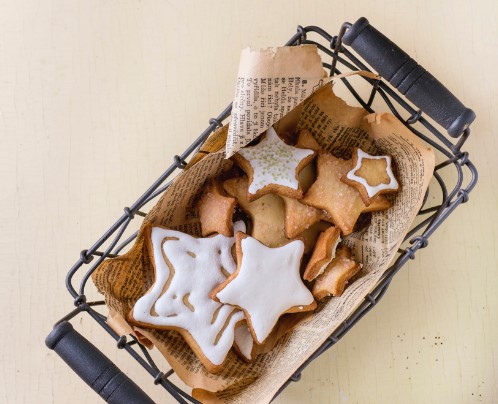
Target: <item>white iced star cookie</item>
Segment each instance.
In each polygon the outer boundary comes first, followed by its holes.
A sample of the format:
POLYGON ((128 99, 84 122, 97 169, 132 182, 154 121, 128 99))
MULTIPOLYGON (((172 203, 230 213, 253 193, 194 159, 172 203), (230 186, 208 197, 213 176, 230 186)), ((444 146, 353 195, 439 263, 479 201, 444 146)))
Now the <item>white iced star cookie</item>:
MULTIPOLYGON (((227 237, 220 234, 207 238, 196 238, 181 232, 160 227, 150 227, 146 232, 146 242, 155 270, 155 279, 151 288, 135 304, 129 318, 131 323, 147 328, 176 330, 180 333, 209 371, 214 373, 220 371, 227 354, 233 345, 235 325, 244 319, 243 313, 232 306, 221 304, 212 300, 209 295, 213 288, 222 282, 235 271, 236 265, 232 256, 231 249, 235 241, 235 237, 227 237)), ((245 230, 244 222, 236 222, 233 231, 245 230)))
POLYGON ((285 313, 292 313, 309 311, 316 309, 316 303, 311 293, 302 282, 300 275, 300 264, 304 249, 304 243, 300 240, 295 240, 276 248, 270 248, 264 245, 257 240, 239 231, 236 235, 237 270, 220 285, 212 291, 211 297, 217 301, 234 306, 243 310, 251 333, 255 341, 259 344, 263 343, 277 323, 279 317, 285 313))
POLYGON ((369 206, 376 195, 395 192, 399 190, 399 185, 393 173, 391 165, 392 161, 391 157, 386 155, 382 156, 374 156, 369 154, 358 148, 354 148, 352 158, 352 168, 341 180, 345 183, 356 188, 360 194, 365 205, 369 206))
POLYGON ((234 161, 245 171, 249 178, 248 200, 252 201, 267 193, 274 192, 286 196, 301 199, 303 193, 298 181, 297 176, 302 169, 311 162, 316 153, 314 150, 298 148, 293 146, 288 145, 280 139, 274 129, 271 126, 262 137, 259 143, 253 146, 249 146, 241 149, 238 153, 233 156, 234 161))

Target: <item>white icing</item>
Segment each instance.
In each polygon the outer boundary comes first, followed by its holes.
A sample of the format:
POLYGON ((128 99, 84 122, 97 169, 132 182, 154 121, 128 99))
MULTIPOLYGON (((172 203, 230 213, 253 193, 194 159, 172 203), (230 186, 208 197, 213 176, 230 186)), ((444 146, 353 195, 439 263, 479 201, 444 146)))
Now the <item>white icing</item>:
POLYGON ((358 182, 364 186, 366 190, 369 197, 372 197, 380 191, 393 189, 394 190, 398 189, 398 183, 392 171, 391 164, 391 156, 372 156, 365 152, 360 149, 357 149, 358 157, 356 166, 352 170, 347 173, 347 178, 353 181, 358 182), (378 159, 385 159, 387 164, 386 172, 390 179, 390 181, 388 184, 382 183, 376 186, 369 185, 367 181, 363 178, 355 175, 355 172, 361 167, 363 158, 380 160, 378 159))
POLYGON ((245 310, 258 343, 262 343, 270 333, 280 316, 289 309, 296 306, 313 304, 314 299, 311 293, 302 282, 299 271, 301 258, 304 251, 304 243, 300 240, 296 240, 281 247, 269 248, 253 238, 248 236, 241 241, 242 253, 242 259, 237 276, 230 282, 216 295, 221 302, 238 306, 245 310))
POLYGON ((318 273, 317 276, 321 275, 325 270, 326 268, 332 261, 335 257, 337 247, 341 239, 339 236, 335 243, 332 247, 332 252, 330 260, 329 260, 324 264, 320 268, 318 273))
POLYGON ((251 194, 255 194, 259 190, 270 184, 276 184, 298 190, 298 181, 296 177, 296 170, 300 162, 305 158, 314 153, 314 151, 309 149, 301 149, 288 145, 279 138, 274 129, 270 127, 261 141, 257 145, 240 149, 239 154, 250 162, 251 166, 254 170, 253 179, 248 189, 251 194))
MULTIPOLYGON (((244 318, 243 312, 236 310, 232 307, 213 301, 209 296, 210 292, 225 280, 221 267, 231 274, 237 268, 230 251, 236 239, 222 235, 206 238, 196 238, 178 231, 154 227, 151 231, 151 240, 153 248, 155 271, 155 280, 151 289, 135 303, 132 316, 138 321, 158 326, 175 327, 187 330, 208 360, 215 365, 220 365, 233 345, 235 324, 244 318), (170 270, 164 256, 169 260, 174 271, 169 287, 162 293, 170 274, 170 270), (157 315, 151 313, 153 308, 157 315), (228 319, 228 325, 223 329, 228 319), (217 316, 213 322, 216 312, 217 316)), ((234 226, 234 231, 245 231, 244 222, 237 222, 234 226)))
POLYGON ((241 324, 243 325, 238 326, 235 330, 235 336, 234 343, 237 347, 242 355, 248 360, 252 360, 252 350, 254 345, 254 341, 252 336, 248 328, 246 323, 241 324))

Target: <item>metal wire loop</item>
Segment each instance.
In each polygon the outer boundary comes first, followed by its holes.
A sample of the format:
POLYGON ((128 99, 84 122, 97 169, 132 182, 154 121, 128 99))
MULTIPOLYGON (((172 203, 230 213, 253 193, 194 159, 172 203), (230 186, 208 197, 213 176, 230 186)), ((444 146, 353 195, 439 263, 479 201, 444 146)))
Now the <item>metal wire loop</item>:
POLYGON ((416 236, 410 240, 410 243, 413 244, 417 242, 418 242, 420 246, 419 248, 423 248, 427 247, 429 242, 427 238, 423 236, 416 236))
POLYGON ((334 36, 330 41, 329 45, 330 49, 335 50, 337 45, 337 36, 334 36))
POLYGON ((125 346, 127 342, 127 337, 124 335, 120 337, 117 342, 117 348, 119 349, 123 349, 125 346))
POLYGON ((176 167, 180 169, 184 169, 186 166, 188 164, 177 155, 175 155, 174 158, 174 163, 176 167))
POLYGON ((419 109, 418 111, 406 120, 406 123, 411 125, 416 123, 420 118, 422 115, 422 111, 419 109))
POLYGON ((154 384, 156 385, 160 384, 163 379, 164 375, 164 373, 160 371, 161 372, 158 372, 154 379, 154 384))
POLYGON ((369 301, 372 305, 376 304, 376 300, 369 294, 368 293, 365 297, 365 299, 369 301))
POLYGON ((459 155, 460 165, 463 166, 467 164, 469 160, 469 154, 468 152, 464 152, 459 155))
POLYGON ((331 39, 330 44, 332 49, 333 49, 337 52, 339 52, 341 48, 342 44, 342 38, 346 32, 347 30, 351 28, 352 24, 348 22, 344 22, 346 23, 343 23, 337 36, 337 37, 331 39))
POLYGON ((290 377, 290 379, 292 382, 296 382, 300 381, 301 377, 301 373, 297 373, 290 377))
POLYGON ((209 120, 209 124, 212 125, 214 124, 215 125, 219 128, 223 127, 223 125, 221 121, 215 118, 212 118, 209 120))
POLYGON ((414 258, 415 260, 415 252, 413 248, 411 247, 409 247, 405 249, 405 253, 408 254, 409 259, 413 260, 414 258))
POLYGON ((87 255, 88 250, 82 250, 80 253, 80 259, 84 264, 88 264, 94 259, 93 255, 87 255))
POLYGON ((78 307, 79 306, 86 304, 86 296, 82 294, 80 295, 78 295, 74 301, 74 305, 78 307))
POLYGON ((300 44, 305 41, 307 40, 307 34, 303 27, 300 25, 298 25, 297 28, 297 33, 301 34, 300 35, 299 42, 300 44))
POLYGON ((327 340, 335 344, 337 341, 338 343, 339 338, 338 338, 334 336, 331 336, 327 338, 327 340))
POLYGON ((131 211, 129 207, 125 207, 124 210, 125 213, 129 219, 133 219, 135 214, 135 213, 131 211))
POLYGON ((458 196, 462 196, 462 203, 464 203, 468 202, 469 198, 469 193, 466 189, 462 189, 458 192, 458 196))

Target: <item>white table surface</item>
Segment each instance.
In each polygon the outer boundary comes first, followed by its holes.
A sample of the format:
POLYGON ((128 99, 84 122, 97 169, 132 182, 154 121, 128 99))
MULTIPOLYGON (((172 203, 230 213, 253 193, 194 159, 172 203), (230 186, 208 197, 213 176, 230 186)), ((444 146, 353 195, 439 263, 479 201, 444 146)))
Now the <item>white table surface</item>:
MULTIPOLYGON (((83 248, 87 248, 160 173, 171 162, 172 156, 185 148, 232 98, 240 50, 249 45, 256 48, 282 44, 292 35, 297 25, 318 25, 335 34, 342 22, 364 16, 439 78, 479 115, 466 148, 479 170, 480 180, 468 203, 459 208, 430 240, 429 248, 421 251, 395 278, 383 301, 331 350, 314 362, 304 373, 300 383, 292 384, 276 402, 281 403, 498 403, 498 242, 498 134, 494 125, 498 116, 498 1, 366 1, 212 2, 127 1, 3 0, 0 8, 0 254, 2 258, 0 306, 3 314, 0 378, 0 403, 92 403, 100 401, 43 342, 53 323, 73 307, 64 285, 64 276, 83 248)), ((159 402, 173 402, 136 363, 123 354, 92 320, 84 316, 74 321, 75 327, 91 340, 159 402)))

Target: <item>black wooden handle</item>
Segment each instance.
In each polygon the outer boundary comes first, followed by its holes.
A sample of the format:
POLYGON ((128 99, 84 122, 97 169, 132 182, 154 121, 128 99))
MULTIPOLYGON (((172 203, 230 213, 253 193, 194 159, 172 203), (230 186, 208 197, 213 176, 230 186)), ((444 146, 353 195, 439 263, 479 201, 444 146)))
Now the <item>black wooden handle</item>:
POLYGON ((373 27, 366 18, 362 17, 351 26, 345 33, 342 39, 344 44, 352 47, 368 64, 426 114, 446 129, 449 135, 457 138, 475 119, 475 113, 470 109, 465 107, 451 92, 400 48, 389 39, 373 27))
POLYGON ((45 341, 47 346, 58 354, 71 368, 83 380, 108 403, 117 404, 154 404, 154 402, 130 379, 99 350, 73 328, 69 322, 63 322, 56 325, 45 341))

